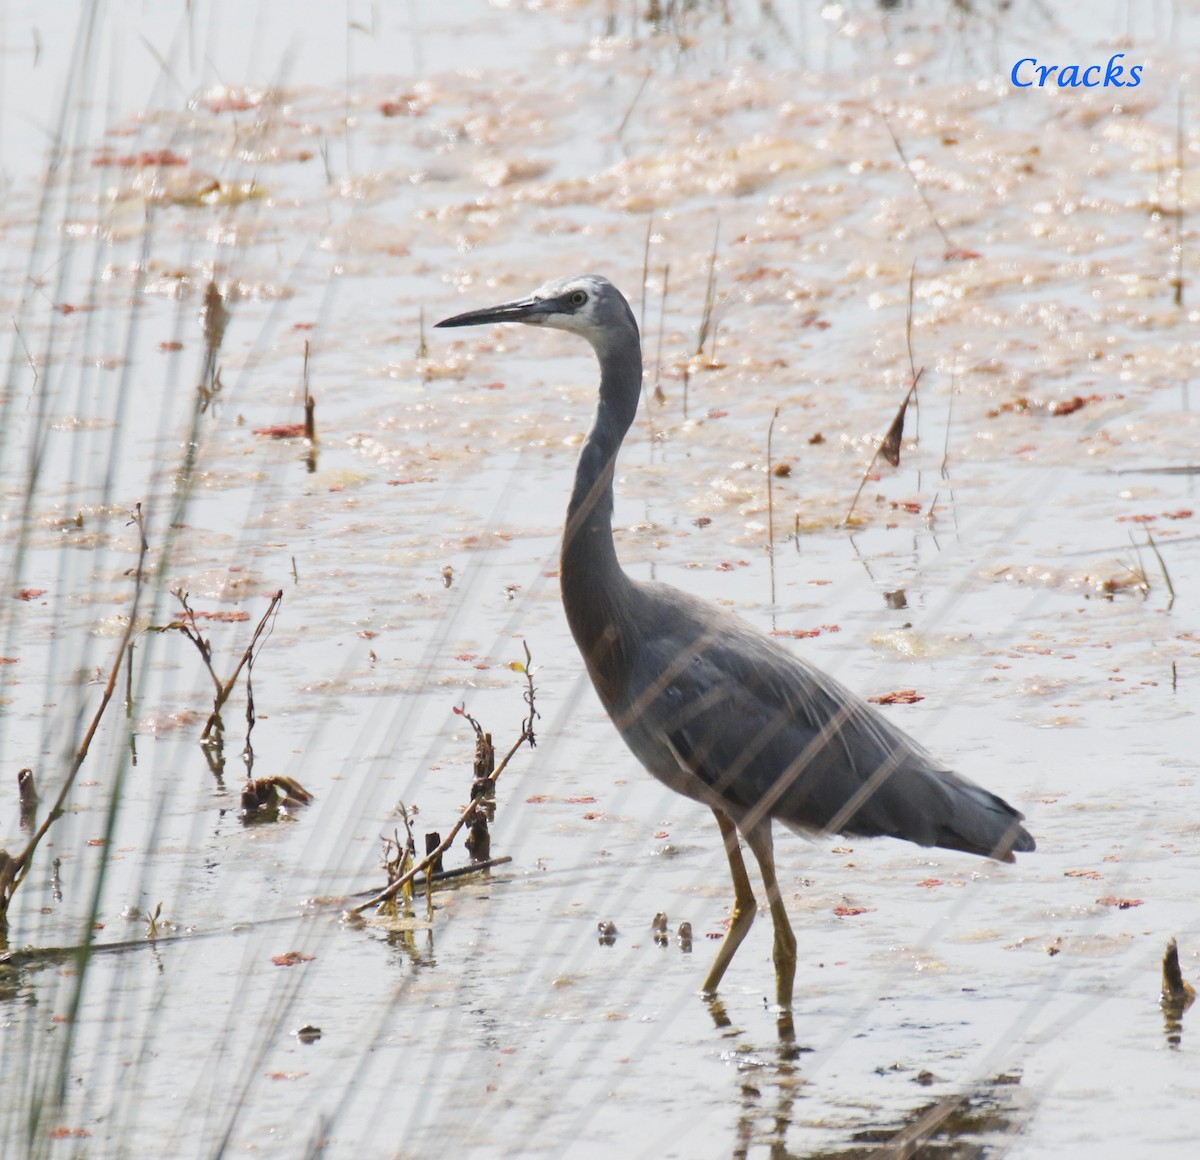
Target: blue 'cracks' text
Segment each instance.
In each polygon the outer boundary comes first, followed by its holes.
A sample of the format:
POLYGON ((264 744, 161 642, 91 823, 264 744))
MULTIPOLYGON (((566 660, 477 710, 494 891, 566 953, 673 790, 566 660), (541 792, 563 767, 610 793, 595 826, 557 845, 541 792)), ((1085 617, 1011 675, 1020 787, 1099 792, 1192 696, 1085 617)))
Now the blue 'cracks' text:
POLYGON ((1141 82, 1142 65, 1128 66, 1128 79, 1123 79, 1127 68, 1119 62, 1125 57, 1124 52, 1112 55, 1105 66, 1098 64, 1083 68, 1077 65, 1060 66, 1039 64, 1036 58, 1023 58, 1014 65, 1011 72, 1012 85, 1021 88, 1054 86, 1061 88, 1088 87, 1137 87, 1141 82))

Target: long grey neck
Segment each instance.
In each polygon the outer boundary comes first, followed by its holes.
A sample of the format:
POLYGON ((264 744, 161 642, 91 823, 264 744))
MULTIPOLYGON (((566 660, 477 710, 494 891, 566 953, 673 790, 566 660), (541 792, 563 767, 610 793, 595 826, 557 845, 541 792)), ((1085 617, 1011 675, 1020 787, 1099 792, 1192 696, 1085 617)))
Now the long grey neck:
POLYGON ((605 668, 605 657, 619 647, 627 626, 631 583, 619 565, 612 535, 613 485, 615 462, 624 437, 634 420, 641 391, 642 369, 640 347, 635 326, 631 341, 617 342, 597 352, 601 370, 599 401, 593 425, 582 447, 568 509, 562 544, 560 580, 563 601, 572 633, 596 680, 597 668, 605 668))

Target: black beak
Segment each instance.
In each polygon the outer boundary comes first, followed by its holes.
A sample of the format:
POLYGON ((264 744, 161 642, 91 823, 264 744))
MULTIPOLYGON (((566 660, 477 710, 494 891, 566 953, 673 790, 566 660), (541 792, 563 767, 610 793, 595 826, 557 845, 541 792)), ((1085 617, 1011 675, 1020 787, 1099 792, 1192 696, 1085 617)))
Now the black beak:
POLYGON ((536 323, 555 311, 556 305, 552 300, 527 298, 492 307, 468 312, 445 319, 434 325, 440 328, 460 327, 501 322, 515 322, 536 323))

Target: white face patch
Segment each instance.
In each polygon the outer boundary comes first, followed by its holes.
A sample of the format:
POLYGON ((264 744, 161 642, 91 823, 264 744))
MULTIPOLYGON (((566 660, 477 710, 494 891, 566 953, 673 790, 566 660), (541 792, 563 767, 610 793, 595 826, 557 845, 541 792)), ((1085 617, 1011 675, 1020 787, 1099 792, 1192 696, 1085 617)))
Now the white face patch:
POLYGON ((577 334, 594 343, 604 333, 598 313, 605 295, 616 293, 607 280, 595 275, 582 275, 551 281, 536 290, 533 297, 540 300, 555 300, 561 304, 561 309, 553 313, 533 317, 529 321, 536 324, 577 334), (585 299, 577 304, 575 299, 581 295, 585 299))

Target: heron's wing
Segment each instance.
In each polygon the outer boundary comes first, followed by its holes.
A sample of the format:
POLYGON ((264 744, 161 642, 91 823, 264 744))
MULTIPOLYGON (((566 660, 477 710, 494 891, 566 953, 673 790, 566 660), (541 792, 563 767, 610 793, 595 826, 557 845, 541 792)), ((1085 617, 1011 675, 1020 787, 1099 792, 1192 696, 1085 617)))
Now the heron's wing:
POLYGON ((1010 858, 1009 850, 1032 848, 1032 840, 1018 824, 1021 816, 1001 799, 943 767, 869 705, 829 677, 735 620, 705 618, 694 635, 668 640, 659 634, 652 645, 660 654, 638 667, 659 676, 643 686, 639 700, 647 715, 642 727, 656 731, 675 758, 738 818, 772 816, 803 830, 869 836, 890 835, 918 843, 1010 858))

